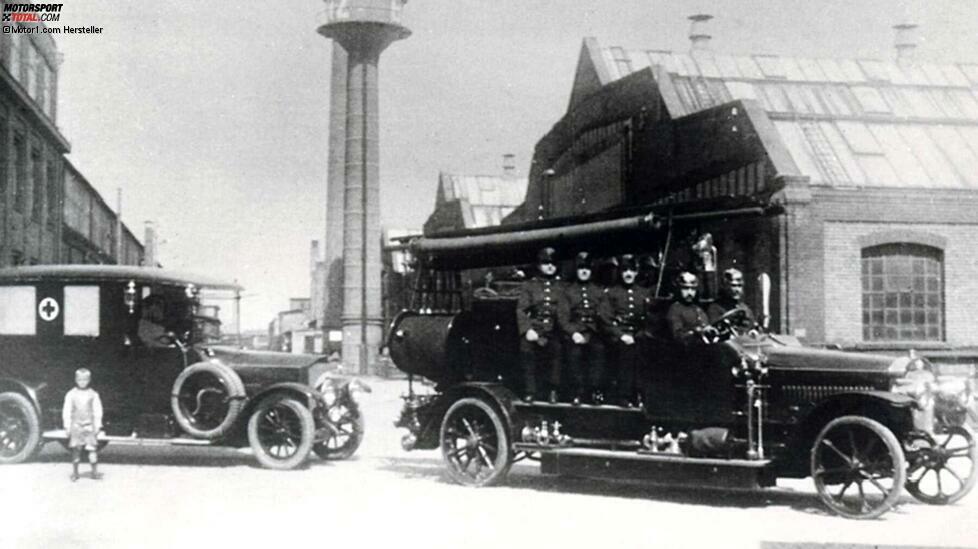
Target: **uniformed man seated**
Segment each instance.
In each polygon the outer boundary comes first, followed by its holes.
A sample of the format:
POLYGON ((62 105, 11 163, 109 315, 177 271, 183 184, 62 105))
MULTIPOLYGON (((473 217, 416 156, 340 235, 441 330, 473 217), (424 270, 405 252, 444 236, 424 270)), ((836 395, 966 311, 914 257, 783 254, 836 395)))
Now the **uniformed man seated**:
POLYGON ((744 289, 744 283, 743 274, 737 268, 729 268, 722 273, 721 286, 719 298, 708 306, 707 312, 710 323, 714 323, 730 311, 740 310, 741 314, 733 321, 733 327, 745 331, 756 329, 757 323, 753 313, 749 306, 743 301, 744 289))
POLYGON ((667 320, 673 340, 686 345, 703 341, 703 334, 717 331, 710 326, 707 315, 696 302, 699 284, 698 276, 688 271, 683 271, 678 275, 676 283, 678 294, 678 298, 670 307, 667 313, 667 320))
POLYGON ((647 368, 644 367, 642 350, 645 345, 648 332, 647 327, 651 296, 651 291, 636 284, 639 272, 638 260, 634 255, 629 254, 619 257, 619 284, 608 289, 605 294, 603 322, 608 338, 609 348, 613 350, 616 358, 617 382, 615 389, 617 400, 623 406, 630 407, 641 404, 641 395, 639 389, 648 376, 647 368))
POLYGON ((163 295, 151 294, 143 299, 141 306, 141 316, 138 326, 138 337, 146 347, 167 347, 171 345, 170 332, 164 325, 165 312, 163 295))
POLYGON ((523 377, 524 401, 531 402, 536 398, 538 389, 537 382, 538 377, 546 378, 549 400, 553 403, 557 402, 557 391, 560 381, 560 340, 557 328, 559 302, 562 298, 557 276, 556 251, 549 246, 540 250, 537 257, 538 275, 522 284, 517 304, 517 321, 520 337, 520 360, 523 377))
POLYGON ((564 347, 572 385, 567 388, 574 405, 579 405, 585 396, 592 402, 598 403, 602 400, 606 382, 604 371, 604 346, 600 336, 599 311, 604 301, 604 289, 592 281, 592 260, 589 252, 579 252, 575 259, 575 278, 564 285, 564 293, 558 311, 559 324, 564 337, 564 347))

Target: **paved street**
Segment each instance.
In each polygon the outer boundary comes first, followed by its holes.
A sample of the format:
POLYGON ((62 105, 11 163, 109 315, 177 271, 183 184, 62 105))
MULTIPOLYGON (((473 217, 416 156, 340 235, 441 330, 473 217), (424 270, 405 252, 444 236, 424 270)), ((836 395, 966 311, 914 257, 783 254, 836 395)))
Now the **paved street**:
POLYGON ((365 397, 367 439, 355 459, 343 463, 312 462, 301 471, 281 472, 259 469, 249 455, 231 450, 108 448, 104 454, 105 480, 70 482, 68 456, 58 445, 47 446, 38 463, 0 468, 0 547, 313 547, 423 547, 427 548, 574 547, 759 547, 760 541, 808 541, 903 545, 978 546, 978 494, 952 507, 930 507, 908 500, 879 521, 859 522, 830 517, 821 509, 807 482, 785 484, 774 490, 745 495, 652 489, 648 486, 541 477, 533 465, 517 465, 506 487, 473 490, 450 484, 443 476, 439 455, 432 451, 405 453, 399 447, 400 433, 392 428, 405 382, 373 381, 374 393, 365 397))

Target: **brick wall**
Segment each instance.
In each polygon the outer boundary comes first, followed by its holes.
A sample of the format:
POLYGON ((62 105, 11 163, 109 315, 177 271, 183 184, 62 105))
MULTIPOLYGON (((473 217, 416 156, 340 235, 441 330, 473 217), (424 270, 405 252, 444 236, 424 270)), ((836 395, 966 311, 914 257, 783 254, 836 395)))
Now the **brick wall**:
POLYGON ((954 346, 978 345, 978 332, 975 313, 978 309, 978 250, 972 240, 978 232, 978 225, 948 224, 926 224, 826 222, 824 228, 825 287, 824 291, 826 332, 826 341, 847 344, 862 342, 862 311, 861 254, 862 245, 875 235, 889 234, 896 238, 918 240, 925 244, 933 243, 932 235, 947 241, 944 251, 944 279, 946 342, 954 346))

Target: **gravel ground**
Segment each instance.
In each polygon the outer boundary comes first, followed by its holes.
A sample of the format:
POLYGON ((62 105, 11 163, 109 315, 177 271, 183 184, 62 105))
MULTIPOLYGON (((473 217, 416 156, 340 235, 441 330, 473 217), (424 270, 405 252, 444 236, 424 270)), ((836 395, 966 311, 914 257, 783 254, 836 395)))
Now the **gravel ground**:
POLYGON ((495 548, 508 547, 759 547, 762 542, 835 542, 843 545, 978 547, 978 497, 974 493, 956 506, 932 507, 907 499, 894 511, 875 521, 850 521, 826 514, 815 498, 809 481, 787 482, 777 488, 747 495, 658 489, 646 485, 541 477, 533 464, 517 464, 506 486, 474 490, 450 484, 443 474, 439 455, 432 451, 405 453, 399 447, 400 432, 393 428, 405 382, 373 380, 374 393, 363 396, 368 435, 358 455, 346 462, 311 461, 306 468, 285 472, 260 469, 247 452, 222 449, 159 449, 110 446, 103 454, 105 478, 97 482, 86 478, 71 484, 68 454, 56 445, 49 445, 36 463, 0 468, 0 548, 41 547, 119 548, 146 547, 354 547, 495 548))

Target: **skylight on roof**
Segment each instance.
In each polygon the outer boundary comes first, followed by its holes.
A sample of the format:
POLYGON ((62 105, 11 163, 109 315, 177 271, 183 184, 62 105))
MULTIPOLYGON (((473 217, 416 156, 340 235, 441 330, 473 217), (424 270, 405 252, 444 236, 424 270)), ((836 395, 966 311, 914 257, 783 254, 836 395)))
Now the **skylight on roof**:
POLYGON ((852 86, 850 89, 864 112, 871 114, 889 114, 893 111, 880 93, 876 88, 865 86, 852 86))
POLYGON ((781 60, 779 57, 771 56, 754 56, 753 59, 755 60, 764 76, 770 78, 786 78, 786 72, 781 60))
POLYGON ((835 124, 854 153, 861 154, 875 154, 879 155, 883 154, 883 150, 872 133, 868 130, 864 124, 860 122, 839 121, 835 124))

